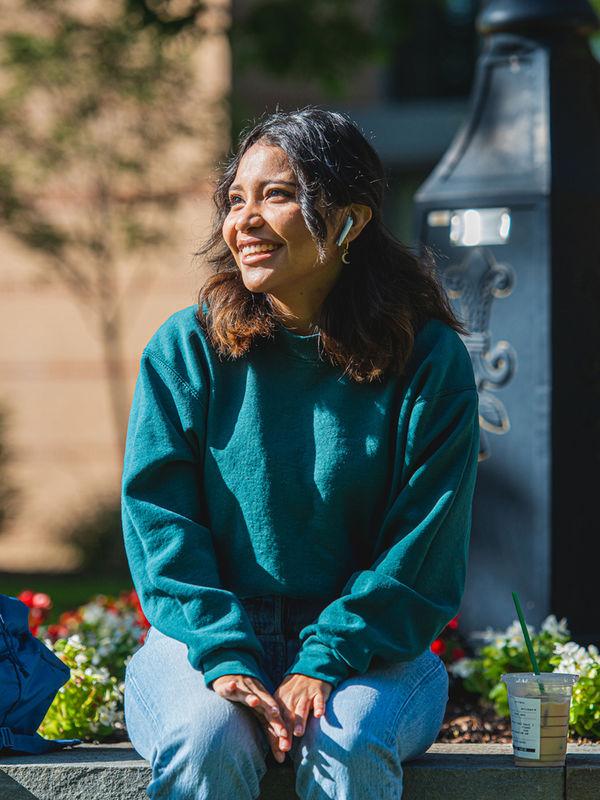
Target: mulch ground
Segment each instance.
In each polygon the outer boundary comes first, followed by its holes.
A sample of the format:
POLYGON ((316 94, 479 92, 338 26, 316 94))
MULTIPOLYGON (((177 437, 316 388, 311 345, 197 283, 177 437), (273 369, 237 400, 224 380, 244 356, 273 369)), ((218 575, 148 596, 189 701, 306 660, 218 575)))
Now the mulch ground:
MULTIPOLYGON (((481 703, 472 695, 451 691, 443 723, 436 741, 442 743, 512 743, 510 721, 497 715, 491 705, 487 706, 481 703)), ((568 742, 580 744, 598 744, 597 740, 593 740, 575 735, 569 735, 568 742)))
POLYGON ((511 736, 510 721, 497 716, 492 708, 484 708, 475 703, 466 701, 458 702, 449 700, 444 720, 436 741, 448 743, 511 743, 511 736))

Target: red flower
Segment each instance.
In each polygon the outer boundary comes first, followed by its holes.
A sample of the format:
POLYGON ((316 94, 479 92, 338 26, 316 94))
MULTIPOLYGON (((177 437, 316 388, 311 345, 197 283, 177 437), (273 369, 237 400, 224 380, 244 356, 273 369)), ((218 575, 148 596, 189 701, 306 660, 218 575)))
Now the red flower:
POLYGON ((37 635, 39 625, 43 623, 53 605, 51 599, 47 594, 39 592, 36 593, 29 589, 25 589, 16 597, 29 608, 28 622, 30 630, 33 635, 37 635))
POLYGON ((446 645, 442 640, 438 638, 431 643, 430 647, 431 651, 437 655, 443 654, 446 650, 446 645))
POLYGON ((25 589, 16 597, 21 601, 27 606, 31 608, 33 605, 33 598, 35 593, 29 589, 25 589))
POLYGON ((144 615, 143 611, 139 610, 137 614, 137 618, 136 620, 140 626, 147 628, 151 627, 150 626, 150 623, 148 619, 144 615))
POLYGON ((80 612, 76 611, 65 611, 59 616, 59 620, 60 624, 66 626, 70 623, 79 624, 82 620, 82 616, 80 612))
POLYGON ((464 649, 457 647, 452 650, 452 658, 453 660, 457 660, 462 658, 466 655, 464 649))
POLYGON ((133 589, 128 592, 123 592, 122 596, 125 602, 137 609, 141 611, 141 606, 137 592, 133 589))
POLYGON ((66 626, 58 624, 50 624, 47 629, 48 634, 52 639, 64 638, 68 637, 69 633, 68 629, 66 626))
POLYGON ((53 604, 51 598, 47 594, 43 593, 35 593, 32 598, 31 604, 34 608, 39 609, 43 609, 47 610, 51 609, 53 604))
POLYGON ((456 617, 449 621, 447 625, 447 627, 453 630, 455 630, 459 627, 458 616, 456 616, 456 617))
POLYGON ((123 599, 136 609, 137 613, 136 616, 136 620, 141 627, 150 628, 150 622, 146 617, 142 609, 138 594, 133 588, 130 592, 123 592, 122 595, 123 599))

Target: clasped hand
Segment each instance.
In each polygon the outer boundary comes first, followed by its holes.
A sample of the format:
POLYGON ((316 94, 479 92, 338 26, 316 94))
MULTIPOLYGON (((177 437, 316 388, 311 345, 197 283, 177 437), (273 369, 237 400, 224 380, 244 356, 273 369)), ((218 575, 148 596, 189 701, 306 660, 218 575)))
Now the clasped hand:
POLYGON ((325 706, 333 687, 331 683, 300 674, 288 674, 272 695, 267 691, 261 681, 251 676, 235 674, 222 676, 212 682, 211 687, 218 694, 227 699, 247 705, 259 719, 265 728, 274 758, 281 763, 285 758, 285 752, 291 748, 293 735, 300 736, 304 734, 309 713, 313 711, 315 717, 320 717, 324 714, 325 706))

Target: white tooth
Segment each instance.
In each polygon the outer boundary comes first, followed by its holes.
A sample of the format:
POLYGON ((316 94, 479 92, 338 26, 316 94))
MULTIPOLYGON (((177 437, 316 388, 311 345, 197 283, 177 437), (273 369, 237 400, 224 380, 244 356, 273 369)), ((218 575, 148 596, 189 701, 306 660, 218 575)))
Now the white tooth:
POLYGON ((270 251, 275 249, 279 245, 269 244, 263 245, 255 245, 243 246, 241 249, 244 255, 255 253, 264 252, 270 251))

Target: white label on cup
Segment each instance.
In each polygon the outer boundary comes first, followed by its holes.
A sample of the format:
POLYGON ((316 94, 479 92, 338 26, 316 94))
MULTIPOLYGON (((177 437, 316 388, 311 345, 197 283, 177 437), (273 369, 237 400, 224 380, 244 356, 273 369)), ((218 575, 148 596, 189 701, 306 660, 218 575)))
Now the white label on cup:
POLYGON ((521 697, 509 695, 509 702, 514 754, 521 758, 540 759, 540 718, 541 702, 540 698, 521 697))

